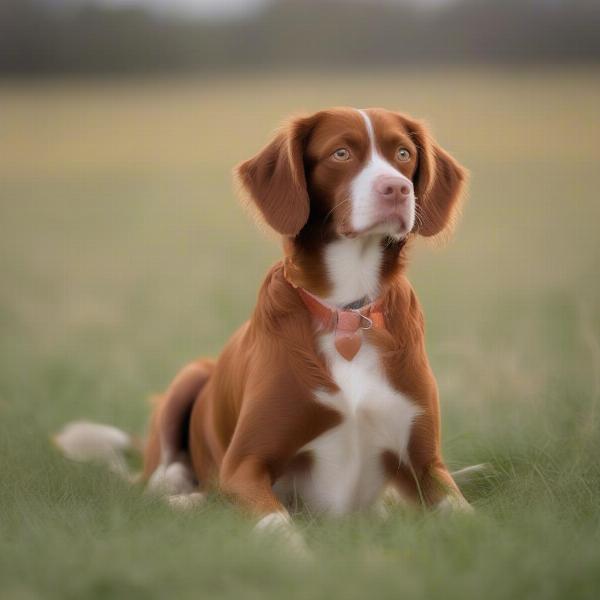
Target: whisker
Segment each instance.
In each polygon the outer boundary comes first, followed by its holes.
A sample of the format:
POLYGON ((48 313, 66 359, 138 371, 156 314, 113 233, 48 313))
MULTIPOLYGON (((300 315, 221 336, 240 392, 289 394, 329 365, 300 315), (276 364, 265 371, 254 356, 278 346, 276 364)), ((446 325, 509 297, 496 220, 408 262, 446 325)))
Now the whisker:
POLYGON ((421 228, 424 224, 424 217, 422 213, 422 208, 420 205, 415 203, 415 220, 419 228, 421 228))
POLYGON ((325 224, 328 219, 331 215, 337 208, 345 203, 347 203, 351 200, 348 198, 346 198, 334 206, 325 216, 323 220, 323 224, 325 224))
MULTIPOLYGON (((325 216, 323 220, 322 224, 325 225, 327 221, 334 211, 339 207, 346 203, 350 203, 350 198, 345 198, 345 199, 341 201, 332 207, 332 208, 325 216)), ((321 234, 322 238, 324 237, 325 233, 325 229, 323 226, 321 229, 321 234)))

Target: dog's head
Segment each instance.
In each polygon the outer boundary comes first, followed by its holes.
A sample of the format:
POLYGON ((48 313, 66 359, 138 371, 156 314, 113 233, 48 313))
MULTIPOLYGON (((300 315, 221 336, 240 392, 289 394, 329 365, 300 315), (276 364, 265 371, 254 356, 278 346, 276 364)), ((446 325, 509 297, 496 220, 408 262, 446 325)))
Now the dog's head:
POLYGON ((284 236, 296 237, 302 230, 315 229, 324 237, 356 237, 374 234, 400 239, 413 232, 426 236, 436 235, 449 225, 458 205, 466 172, 454 159, 431 139, 424 125, 401 114, 381 109, 358 110, 349 108, 335 108, 292 120, 259 154, 237 166, 238 178, 267 223, 284 236))

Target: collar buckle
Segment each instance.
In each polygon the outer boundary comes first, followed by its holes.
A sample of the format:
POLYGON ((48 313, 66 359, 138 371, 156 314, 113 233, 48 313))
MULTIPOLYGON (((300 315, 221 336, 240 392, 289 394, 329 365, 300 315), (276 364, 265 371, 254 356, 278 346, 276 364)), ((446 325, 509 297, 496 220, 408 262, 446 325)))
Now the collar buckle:
POLYGON ((362 314, 359 309, 357 309, 353 312, 355 312, 360 316, 362 320, 366 321, 366 326, 362 325, 359 328, 362 330, 369 330, 373 328, 373 320, 368 317, 367 316, 362 314))

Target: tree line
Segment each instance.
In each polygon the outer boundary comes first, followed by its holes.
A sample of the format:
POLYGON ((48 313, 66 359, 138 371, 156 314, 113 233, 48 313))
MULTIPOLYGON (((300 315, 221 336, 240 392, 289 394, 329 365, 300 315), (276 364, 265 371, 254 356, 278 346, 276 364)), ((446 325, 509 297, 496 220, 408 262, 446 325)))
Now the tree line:
POLYGON ((596 62, 600 60, 600 3, 596 0, 459 0, 426 10, 414 3, 401 4, 348 2, 325 0, 282 0, 267 5, 259 12, 231 20, 212 21, 188 18, 160 17, 138 8, 112 8, 95 5, 51 5, 41 0, 3 0, 0 4, 0 75, 100 74, 262 68, 307 68, 402 66, 419 64, 484 63, 506 64, 596 62))

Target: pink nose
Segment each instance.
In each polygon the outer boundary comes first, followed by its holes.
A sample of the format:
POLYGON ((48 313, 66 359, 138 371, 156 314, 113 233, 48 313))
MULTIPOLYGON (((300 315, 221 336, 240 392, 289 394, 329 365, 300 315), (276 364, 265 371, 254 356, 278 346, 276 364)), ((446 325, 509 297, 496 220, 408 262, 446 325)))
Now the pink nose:
POLYGON ((398 176, 386 175, 378 178, 375 183, 374 188, 375 193, 382 199, 391 203, 401 203, 408 199, 411 195, 413 190, 412 182, 405 178, 398 176))

